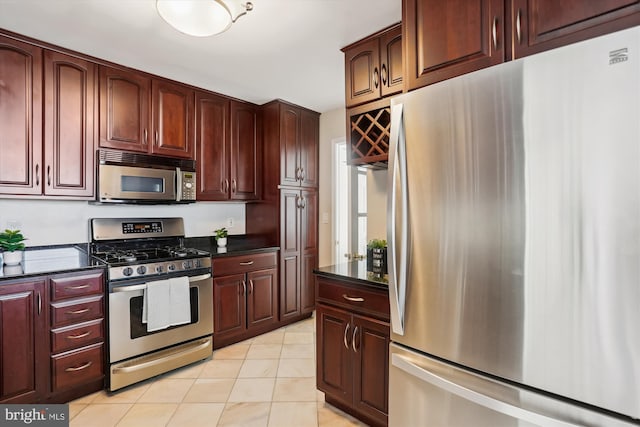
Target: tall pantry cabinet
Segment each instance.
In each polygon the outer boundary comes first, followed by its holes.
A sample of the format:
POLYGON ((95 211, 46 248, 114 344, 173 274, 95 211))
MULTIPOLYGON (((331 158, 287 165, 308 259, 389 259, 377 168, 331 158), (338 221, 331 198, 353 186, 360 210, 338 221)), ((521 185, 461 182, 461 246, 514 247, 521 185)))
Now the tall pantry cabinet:
POLYGON ((318 262, 318 173, 319 113, 282 101, 278 100, 263 105, 263 201, 247 204, 247 234, 258 235, 280 247, 279 264, 279 321, 284 322, 294 321, 312 314, 315 305, 314 281, 313 272, 318 262))

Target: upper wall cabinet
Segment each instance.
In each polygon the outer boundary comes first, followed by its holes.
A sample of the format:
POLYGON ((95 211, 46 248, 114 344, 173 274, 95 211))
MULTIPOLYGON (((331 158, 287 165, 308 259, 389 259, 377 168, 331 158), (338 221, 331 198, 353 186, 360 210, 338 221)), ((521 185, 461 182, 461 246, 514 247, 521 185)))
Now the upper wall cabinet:
POLYGON ((509 60, 540 52, 640 24, 640 0, 569 0, 565 1, 545 0, 403 0, 404 43, 406 87, 407 91, 509 60))
POLYGON ((194 91, 188 87, 161 79, 152 79, 144 74, 103 66, 100 69, 100 146, 110 148, 149 153, 173 157, 194 158, 194 91))
POLYGON ((545 0, 514 0, 512 15, 513 28, 512 35, 512 57, 517 58, 626 28, 640 24, 640 1, 634 0, 603 0, 599 1, 581 0, 567 0, 563 1, 545 0))
POLYGON ((410 90, 496 64, 503 62, 505 57, 504 28, 504 0, 403 0, 404 41, 406 60, 406 90, 410 90))
POLYGON ((96 135, 94 120, 96 98, 96 66, 87 61, 59 53, 42 49, 29 44, 0 36, 0 130, 0 194, 64 196, 70 198, 93 198, 94 156, 96 135))
POLYGON ((342 49, 345 55, 345 88, 346 106, 349 107, 376 100, 382 97, 403 91, 402 44, 402 26, 398 24, 379 32, 342 49))
POLYGON ((256 106, 199 90, 196 94, 196 159, 198 183, 197 199, 214 201, 229 200, 254 200, 259 198, 260 194, 259 178, 260 174, 260 142, 258 126, 259 122, 258 111, 256 106))

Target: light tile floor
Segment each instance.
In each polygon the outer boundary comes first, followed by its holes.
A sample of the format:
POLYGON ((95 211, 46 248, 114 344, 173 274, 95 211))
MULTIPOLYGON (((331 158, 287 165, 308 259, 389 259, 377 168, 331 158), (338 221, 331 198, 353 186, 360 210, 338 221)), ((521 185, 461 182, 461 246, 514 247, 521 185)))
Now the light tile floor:
POLYGON ((323 393, 316 390, 315 367, 315 319, 311 318, 215 351, 210 359, 162 375, 113 393, 102 391, 70 402, 71 427, 162 427, 236 426, 249 427, 316 427, 365 426, 357 420, 325 402, 323 393))

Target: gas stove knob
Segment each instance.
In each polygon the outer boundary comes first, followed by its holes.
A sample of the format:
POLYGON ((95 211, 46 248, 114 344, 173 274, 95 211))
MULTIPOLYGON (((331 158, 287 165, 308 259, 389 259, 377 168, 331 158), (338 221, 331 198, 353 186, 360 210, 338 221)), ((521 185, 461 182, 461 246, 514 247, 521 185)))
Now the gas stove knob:
POLYGON ((131 276, 133 273, 133 269, 130 267, 125 267, 122 272, 124 276, 131 276))
POLYGON ((162 265, 158 265, 155 267, 155 271, 158 273, 162 273, 163 271, 163 267, 162 265))
POLYGON ((168 268, 169 271, 173 271, 177 268, 176 267, 175 265, 171 263, 172 264, 169 264, 167 268, 168 268))
POLYGON ((137 273, 141 275, 145 274, 147 271, 147 267, 145 266, 139 266, 137 269, 137 273))
POLYGON ((188 269, 192 267, 191 264, 191 262, 187 261, 183 261, 182 265, 184 270, 188 269))
POLYGON ((197 259, 193 262, 195 268, 198 268, 202 266, 201 264, 201 260, 197 259))

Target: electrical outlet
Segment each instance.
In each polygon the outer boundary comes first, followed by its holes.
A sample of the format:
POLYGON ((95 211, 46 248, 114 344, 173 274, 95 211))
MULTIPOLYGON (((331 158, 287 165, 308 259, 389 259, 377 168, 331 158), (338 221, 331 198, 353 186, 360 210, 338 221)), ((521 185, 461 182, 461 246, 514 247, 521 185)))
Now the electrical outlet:
POLYGON ((234 222, 233 218, 227 218, 226 225, 227 228, 232 228, 234 226, 234 222))

